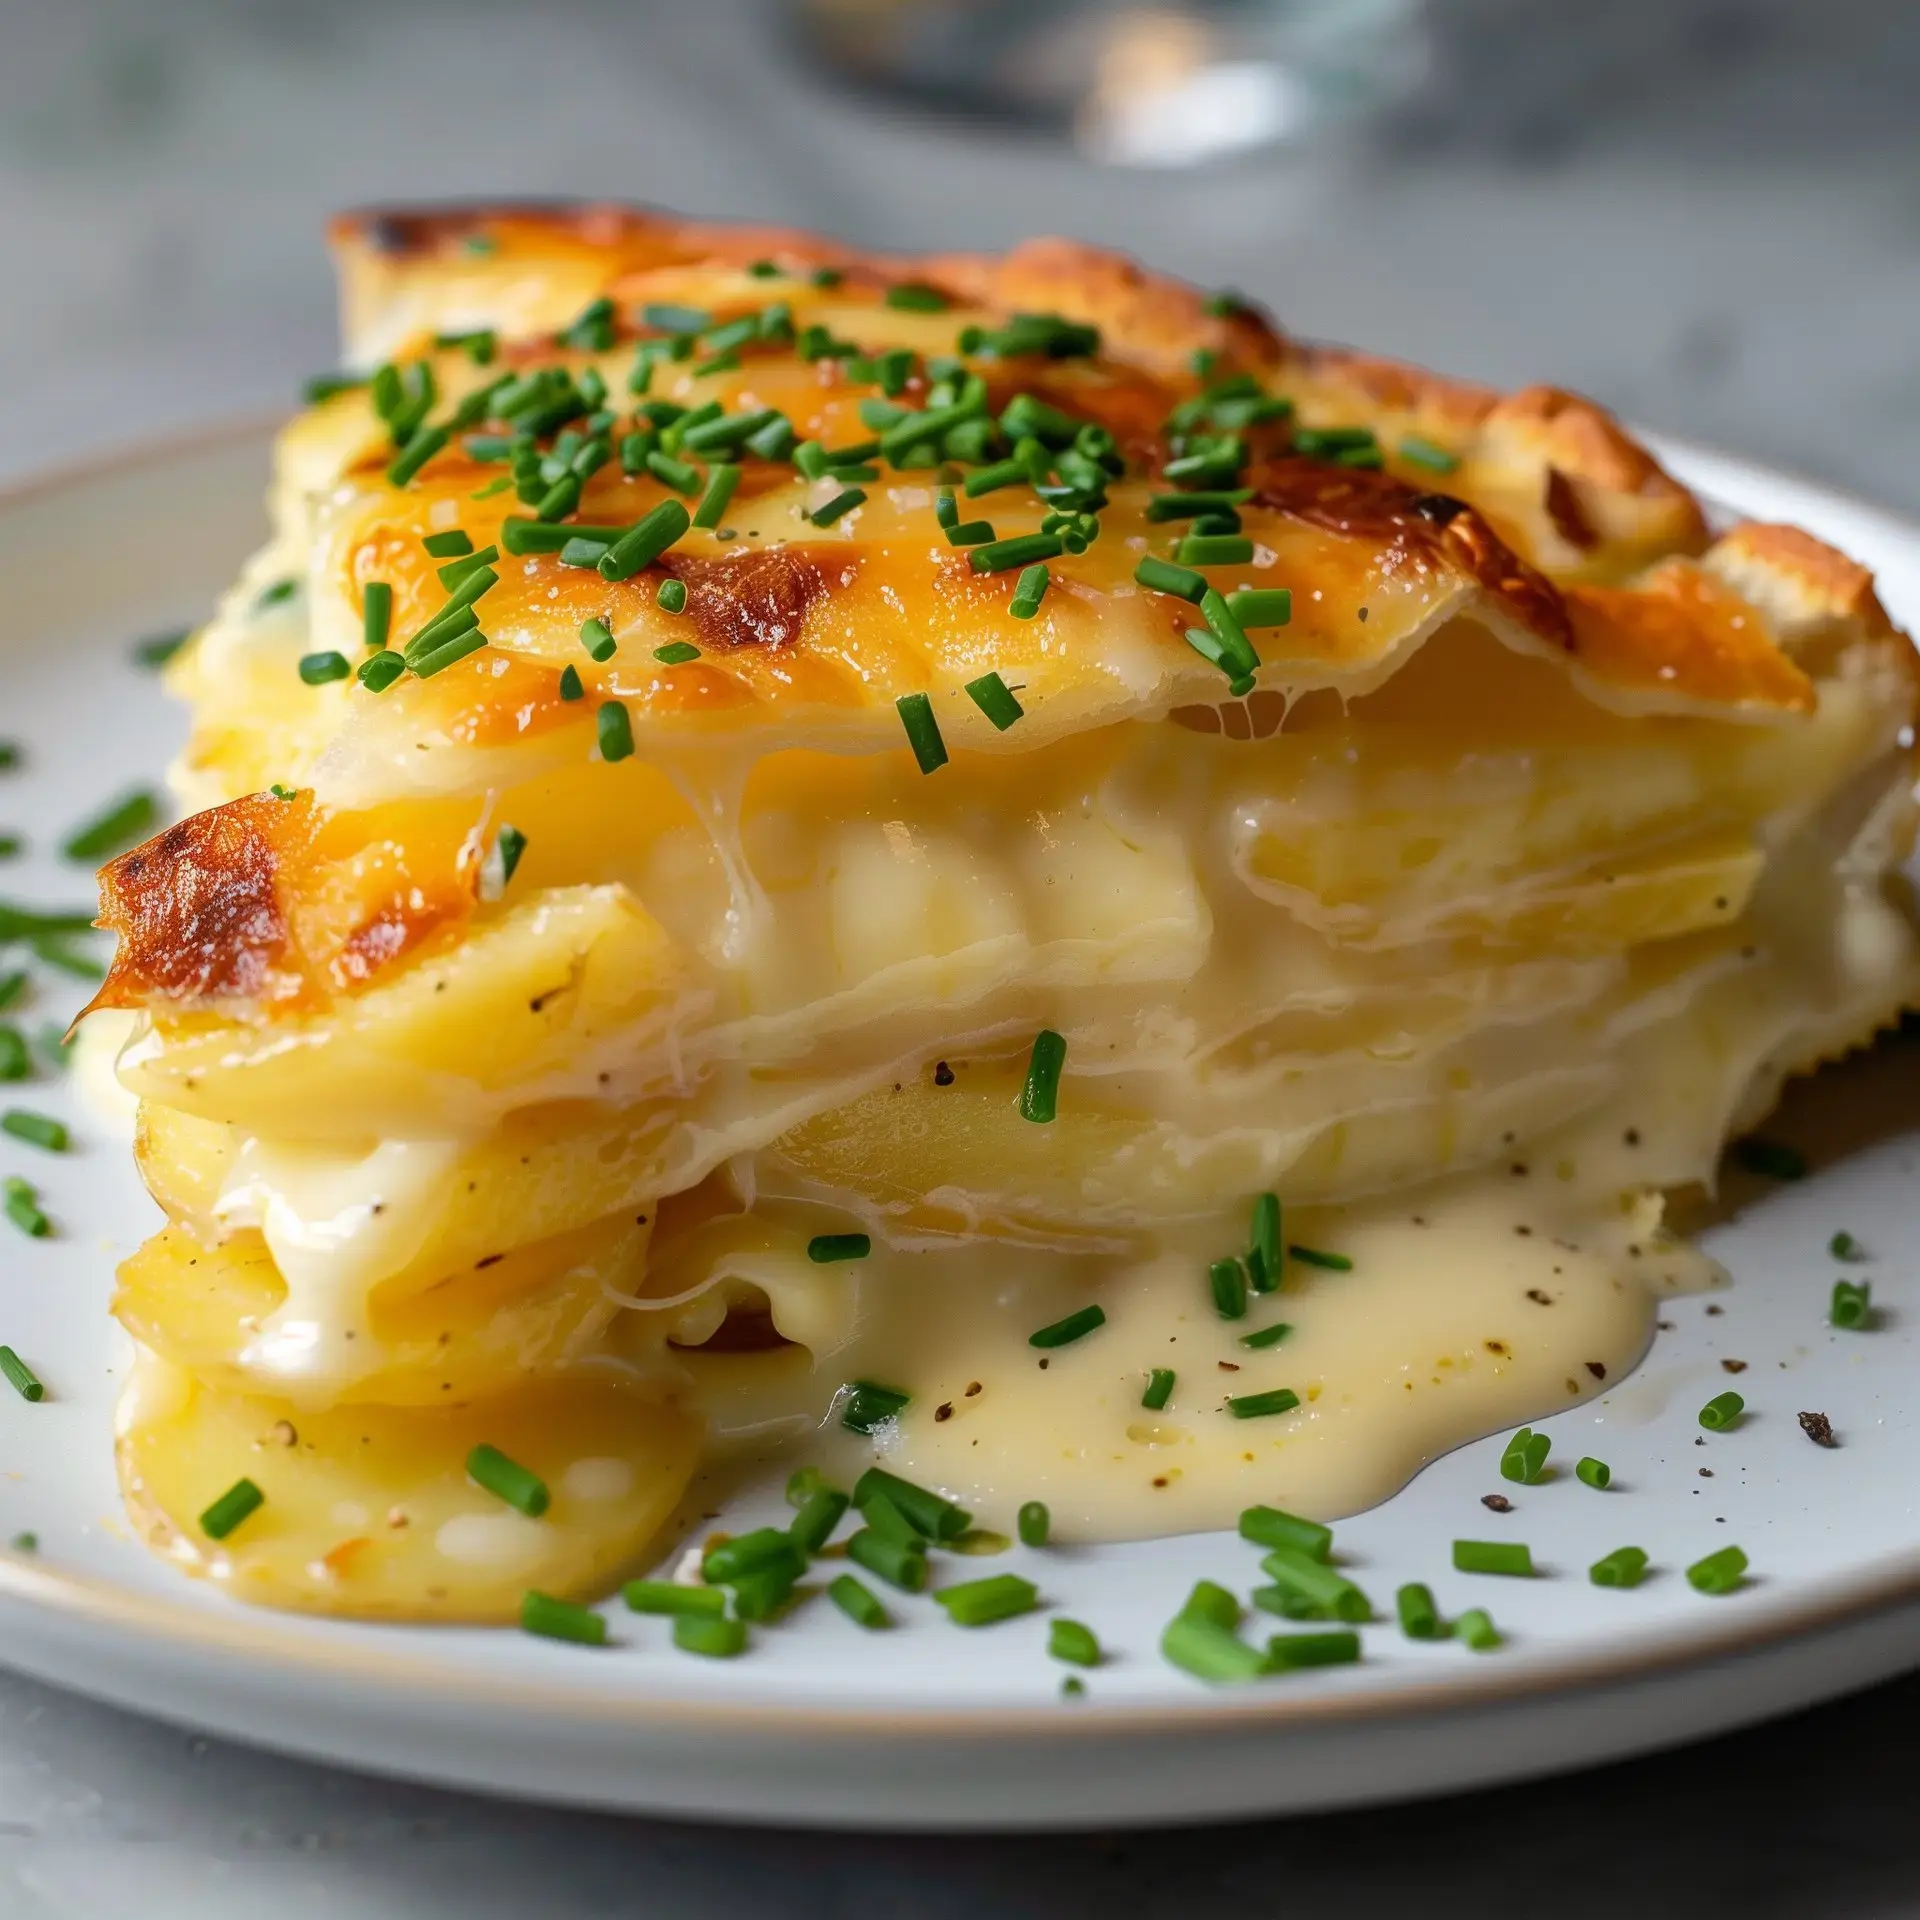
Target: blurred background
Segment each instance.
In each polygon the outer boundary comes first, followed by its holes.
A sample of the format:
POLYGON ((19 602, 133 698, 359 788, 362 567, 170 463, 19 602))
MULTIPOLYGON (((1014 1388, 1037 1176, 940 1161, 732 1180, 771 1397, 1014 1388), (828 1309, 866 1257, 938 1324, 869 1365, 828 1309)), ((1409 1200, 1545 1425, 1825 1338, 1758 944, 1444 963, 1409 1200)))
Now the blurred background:
POLYGON ((1703 438, 1920 510, 1920 4, 1898 0, 1168 0, 136 0, 0 0, 0 478, 216 417, 280 407, 333 353, 331 288, 318 234, 326 212, 347 202, 488 194, 616 196, 829 227, 878 246, 995 245, 1043 229, 1120 244, 1187 275, 1257 295, 1294 331, 1354 341, 1509 386, 1541 377, 1586 390, 1642 423, 1703 438))

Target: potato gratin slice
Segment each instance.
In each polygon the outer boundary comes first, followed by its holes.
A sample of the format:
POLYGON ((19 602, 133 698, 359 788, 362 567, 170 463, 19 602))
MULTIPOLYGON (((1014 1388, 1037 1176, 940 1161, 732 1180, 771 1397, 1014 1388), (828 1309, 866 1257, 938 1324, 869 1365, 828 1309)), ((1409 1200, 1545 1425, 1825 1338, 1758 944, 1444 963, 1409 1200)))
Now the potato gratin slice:
POLYGON ((1793 1074, 1861 1041, 1916 997, 1915 942, 1896 871, 1913 835, 1914 658, 1857 566, 1790 527, 1709 527, 1696 503, 1601 411, 1551 388, 1502 396, 1279 336, 1258 314, 1061 240, 983 258, 882 259, 809 237, 603 209, 377 214, 338 223, 350 366, 280 438, 272 541, 169 673, 195 724, 176 782, 198 811, 106 868, 104 919, 121 944, 97 1006, 139 1011, 119 1072, 140 1099, 138 1162, 169 1223, 122 1268, 116 1310, 141 1352, 118 1438, 126 1500, 155 1548, 248 1599, 359 1615, 508 1619, 528 1589, 590 1599, 768 1452, 893 1467, 998 1524, 1041 1497, 1065 1538, 1209 1527, 1260 1500, 1329 1519, 1380 1498, 1445 1447, 1599 1391, 1640 1356, 1657 1296, 1702 1266, 1660 1227, 1662 1189, 1701 1179, 1793 1074))

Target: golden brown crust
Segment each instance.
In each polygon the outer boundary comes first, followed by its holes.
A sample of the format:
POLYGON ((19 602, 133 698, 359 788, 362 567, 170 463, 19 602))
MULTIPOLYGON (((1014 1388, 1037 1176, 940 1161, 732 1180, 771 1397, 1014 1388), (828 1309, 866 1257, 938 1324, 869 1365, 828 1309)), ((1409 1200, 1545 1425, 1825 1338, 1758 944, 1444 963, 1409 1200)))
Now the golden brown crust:
POLYGON ((1893 632, 1892 623, 1877 596, 1869 570, 1799 528, 1780 524, 1747 522, 1734 527, 1713 544, 1702 563, 1766 614, 1783 640, 1790 642, 1841 624, 1853 628, 1864 638, 1881 638, 1893 632))

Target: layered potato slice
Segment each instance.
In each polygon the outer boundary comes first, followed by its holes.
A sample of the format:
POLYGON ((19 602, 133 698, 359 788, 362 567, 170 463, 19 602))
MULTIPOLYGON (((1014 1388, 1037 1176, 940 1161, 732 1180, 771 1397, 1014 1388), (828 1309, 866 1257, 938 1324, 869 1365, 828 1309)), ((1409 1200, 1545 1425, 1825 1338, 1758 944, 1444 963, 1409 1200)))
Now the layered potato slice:
POLYGON ((364 216, 340 223, 350 375, 282 435, 271 541, 169 674, 195 722, 176 780, 200 810, 106 870, 103 916, 121 947, 98 1004, 142 1013, 119 1070, 141 1102, 137 1158, 169 1224, 123 1268, 115 1310, 144 1353, 119 1440, 127 1497, 165 1553, 267 1603, 391 1616, 508 1618, 526 1587, 590 1597, 657 1536, 716 1443, 803 1432, 859 1373, 877 1285, 975 1288, 988 1315, 1009 1249, 1060 1289, 1132 1286, 1272 1193, 1329 1218, 1549 1152, 1570 1223, 1642 1221, 1799 1071, 1872 1034, 1920 985, 1898 866, 1913 836, 1913 657, 1855 565, 1790 528, 1723 528, 1597 408, 1547 388, 1508 398, 1278 335, 1261 317, 1062 241, 998 259, 884 260, 804 237, 592 209, 364 216), (540 1474, 552 1506, 516 1514, 462 1472, 481 1442, 540 1474), (1053 1120, 1023 1116, 1030 1056, 1043 1029, 1067 1048, 1053 1120), (267 1505, 221 1542, 197 1516, 243 1472, 267 1505), (876 1281, 808 1257, 815 1234, 872 1238, 876 1281))

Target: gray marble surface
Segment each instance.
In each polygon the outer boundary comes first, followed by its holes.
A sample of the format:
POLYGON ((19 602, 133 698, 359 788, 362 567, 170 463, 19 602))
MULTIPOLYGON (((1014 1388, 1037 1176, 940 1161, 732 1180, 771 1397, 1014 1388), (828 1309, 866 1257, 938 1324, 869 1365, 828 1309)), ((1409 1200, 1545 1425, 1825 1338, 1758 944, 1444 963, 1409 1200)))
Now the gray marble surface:
MULTIPOLYGON (((350 201, 497 192, 609 194, 832 226, 883 245, 992 244, 1045 228, 1125 243, 1169 266, 1263 296, 1295 330, 1356 340, 1504 384, 1543 377, 1590 390, 1624 412, 1920 511, 1920 153, 1910 110, 1920 76, 1920 11, 1907 0, 1651 0, 1578 11, 1547 0, 1450 0, 1436 22, 1436 82, 1412 109, 1326 148, 1195 175, 1112 175, 1040 141, 894 118, 824 89, 759 28, 755 0, 652 6, 607 0, 336 0, 328 7, 221 0, 0 0, 0 479, 232 414, 275 408, 333 352, 329 285, 316 234, 327 209, 350 201)), ((572 1920, 615 1914, 1153 1914, 1260 1903, 1337 1913, 1874 1916, 1920 1913, 1910 1754, 1920 1680, 1690 1752, 1457 1802, 1200 1833, 996 1841, 742 1834, 499 1805, 277 1760, 141 1721, 14 1679, 0 1679, 0 1914, 19 1920, 101 1916, 572 1920)))

